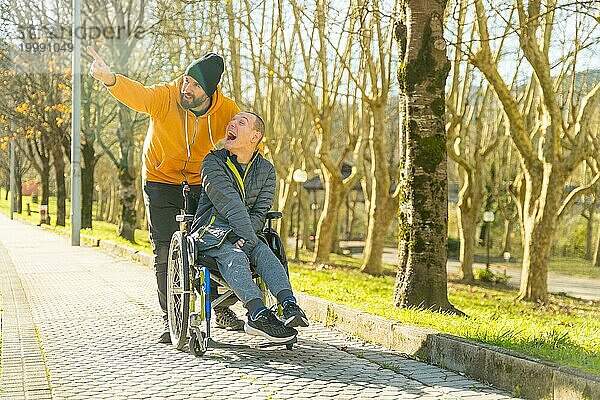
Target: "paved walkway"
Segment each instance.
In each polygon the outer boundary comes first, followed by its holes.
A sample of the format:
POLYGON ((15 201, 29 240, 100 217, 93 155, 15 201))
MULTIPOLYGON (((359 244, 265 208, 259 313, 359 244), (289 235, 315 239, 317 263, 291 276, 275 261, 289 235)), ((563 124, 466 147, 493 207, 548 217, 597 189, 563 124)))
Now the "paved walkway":
MULTIPOLYGON (((200 358, 154 342, 162 326, 157 304, 153 272, 147 267, 112 256, 93 248, 71 247, 67 239, 28 225, 11 221, 0 214, 0 277, 2 284, 2 378, 0 385, 1 399, 163 399, 203 398, 208 399, 412 399, 508 399, 509 395, 457 374, 407 358, 388 350, 369 344, 316 324, 301 332, 298 343, 292 351, 281 349, 212 349, 200 358)), ((214 329, 215 340, 237 343, 255 343, 259 339, 214 329)))

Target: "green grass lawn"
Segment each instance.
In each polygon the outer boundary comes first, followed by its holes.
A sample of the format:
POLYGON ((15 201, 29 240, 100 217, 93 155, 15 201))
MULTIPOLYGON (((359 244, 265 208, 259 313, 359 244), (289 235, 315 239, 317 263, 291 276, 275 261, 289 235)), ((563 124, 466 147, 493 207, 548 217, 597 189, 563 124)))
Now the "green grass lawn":
MULTIPOLYGON (((551 295, 549 305, 538 305, 516 301, 516 290, 504 288, 484 287, 449 281, 448 290, 450 302, 470 317, 463 317, 413 309, 400 309, 392 307, 394 283, 394 276, 373 277, 359 272, 360 260, 335 255, 332 260, 337 265, 324 267, 317 267, 309 263, 290 263, 291 280, 295 289, 370 313, 409 324, 428 327, 450 334, 498 346, 585 370, 600 375, 600 302, 583 301, 551 295)), ((308 261, 311 254, 303 252, 301 259, 308 261)))
MULTIPOLYGON (((449 281, 448 290, 450 301, 470 317, 461 317, 413 309, 400 309, 392 307, 395 265, 385 265, 386 275, 382 277, 374 277, 358 272, 362 260, 332 254, 331 266, 319 267, 307 262, 312 254, 303 251, 301 255, 302 263, 290 262, 290 278, 295 289, 367 312, 409 324, 433 328, 442 332, 498 346, 577 368, 600 375, 600 302, 582 301, 551 295, 549 305, 515 302, 516 290, 491 286, 485 287, 449 281)), ((94 229, 82 233, 117 242, 115 225, 95 220, 94 229)), ((136 249, 150 252, 146 231, 136 231, 136 249)), ((1 192, 0 211, 8 213, 8 206, 1 192)), ((567 267, 570 272, 583 267, 574 262, 575 266, 567 267)), ((70 233, 70 227, 54 229, 63 233, 70 233)), ((31 217, 22 217, 37 222, 39 218, 36 213, 31 217)), ((53 205, 51 201, 49 209, 52 215, 53 205)))

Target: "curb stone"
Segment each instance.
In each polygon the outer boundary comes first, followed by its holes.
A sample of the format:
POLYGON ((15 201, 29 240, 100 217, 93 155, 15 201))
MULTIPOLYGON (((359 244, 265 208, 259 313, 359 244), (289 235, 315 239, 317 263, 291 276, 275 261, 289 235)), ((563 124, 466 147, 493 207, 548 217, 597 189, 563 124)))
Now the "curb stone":
POLYGON ((500 389, 532 399, 579 400, 600 400, 600 377, 589 374, 550 362, 522 355, 512 351, 446 334, 430 329, 406 325, 381 317, 372 315, 335 303, 299 292, 297 296, 309 318, 323 322, 328 326, 337 328, 371 342, 381 345, 446 369, 464 374, 500 389), (493 375, 487 372, 494 371, 493 375))
MULTIPOLYGON (((520 354, 516 352, 438 332, 432 329, 413 326, 363 312, 326 300, 298 292, 296 296, 310 318, 366 340, 452 371, 458 372, 496 387, 530 399, 573 400, 600 400, 600 377, 571 368, 520 354), (495 374, 487 374, 492 369, 495 374)), ((86 235, 81 235, 82 242, 110 253, 130 259, 151 267, 153 263, 153 255, 141 252, 124 245, 86 235)))

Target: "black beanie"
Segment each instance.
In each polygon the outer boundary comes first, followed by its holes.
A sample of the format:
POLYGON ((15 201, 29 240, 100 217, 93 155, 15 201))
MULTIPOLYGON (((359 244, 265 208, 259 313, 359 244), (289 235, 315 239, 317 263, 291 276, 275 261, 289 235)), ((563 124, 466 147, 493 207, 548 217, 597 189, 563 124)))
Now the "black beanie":
POLYGON ((212 96, 215 91, 217 86, 220 82, 221 76, 224 70, 224 61, 222 57, 214 53, 206 53, 203 57, 192 62, 186 69, 185 74, 190 76, 195 79, 204 90, 207 96, 212 96))

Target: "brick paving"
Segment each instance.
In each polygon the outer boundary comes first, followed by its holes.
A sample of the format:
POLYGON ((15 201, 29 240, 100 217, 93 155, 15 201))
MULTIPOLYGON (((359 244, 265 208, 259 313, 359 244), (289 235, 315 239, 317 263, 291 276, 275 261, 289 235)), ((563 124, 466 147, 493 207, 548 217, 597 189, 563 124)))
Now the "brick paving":
POLYGON ((0 272, 2 280, 2 378, 0 385, 1 399, 186 399, 190 398, 227 399, 509 399, 510 395, 452 372, 406 358, 395 352, 365 342, 316 323, 301 332, 292 352, 280 347, 254 348, 262 340, 240 333, 213 329, 213 339, 223 342, 249 345, 245 348, 210 349, 203 357, 196 358, 188 353, 155 342, 162 326, 156 295, 153 271, 146 267, 91 248, 70 246, 68 239, 9 219, 0 214, 0 272))

